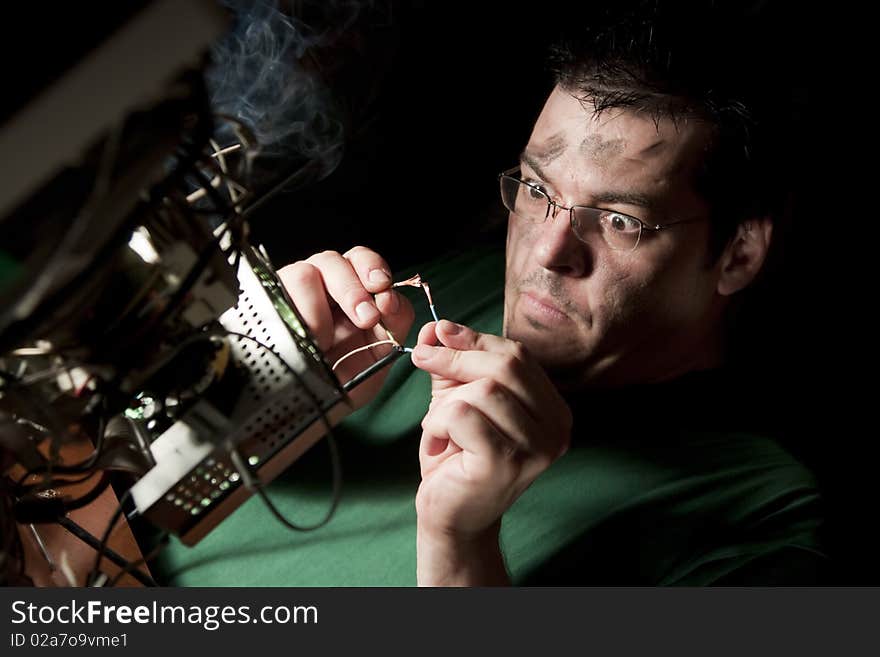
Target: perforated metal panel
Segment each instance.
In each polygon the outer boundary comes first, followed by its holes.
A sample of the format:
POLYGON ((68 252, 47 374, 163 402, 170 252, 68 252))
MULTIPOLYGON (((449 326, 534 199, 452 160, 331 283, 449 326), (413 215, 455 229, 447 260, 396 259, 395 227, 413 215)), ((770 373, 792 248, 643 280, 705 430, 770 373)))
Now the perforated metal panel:
POLYGON ((242 485, 241 478, 232 466, 226 453, 226 445, 234 444, 252 467, 257 470, 284 449, 308 427, 319 421, 323 412, 341 399, 341 394, 329 378, 325 366, 300 336, 295 335, 277 311, 269 290, 254 272, 248 259, 242 256, 238 276, 242 291, 235 306, 224 312, 219 321, 229 333, 230 367, 237 367, 247 375, 230 413, 224 415, 203 401, 151 445, 158 464, 132 488, 138 508, 160 526, 182 533, 192 528, 242 485))

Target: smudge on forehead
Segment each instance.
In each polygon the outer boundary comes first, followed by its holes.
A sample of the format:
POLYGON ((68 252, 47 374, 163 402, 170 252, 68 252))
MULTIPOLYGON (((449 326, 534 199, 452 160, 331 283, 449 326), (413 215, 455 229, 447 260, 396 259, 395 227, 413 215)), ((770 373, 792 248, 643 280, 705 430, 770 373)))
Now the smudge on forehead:
POLYGON ((598 166, 605 168, 616 158, 625 152, 626 144, 625 140, 620 138, 607 140, 598 134, 589 134, 582 142, 580 148, 581 152, 590 160, 598 166))
POLYGON ((533 148, 529 148, 530 154, 542 165, 546 165, 555 160, 563 154, 567 148, 568 144, 563 133, 559 132, 549 137, 545 142, 537 144, 533 148))

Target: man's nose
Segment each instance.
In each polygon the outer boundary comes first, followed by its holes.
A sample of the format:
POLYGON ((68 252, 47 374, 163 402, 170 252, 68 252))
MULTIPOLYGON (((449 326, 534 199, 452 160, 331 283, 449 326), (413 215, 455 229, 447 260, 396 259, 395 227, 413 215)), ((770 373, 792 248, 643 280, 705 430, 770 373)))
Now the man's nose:
POLYGON ((590 264, 592 258, 591 247, 578 239, 574 234, 571 228, 569 210, 555 203, 551 203, 548 219, 544 222, 535 245, 537 263, 544 268, 564 275, 575 276, 581 276, 585 274, 590 264))

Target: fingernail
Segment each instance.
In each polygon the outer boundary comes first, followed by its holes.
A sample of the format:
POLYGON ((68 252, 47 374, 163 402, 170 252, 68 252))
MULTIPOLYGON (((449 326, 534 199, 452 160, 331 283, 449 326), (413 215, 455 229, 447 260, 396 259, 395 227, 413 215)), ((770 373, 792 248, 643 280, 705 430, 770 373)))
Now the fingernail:
POLYGON ((444 322, 443 328, 444 332, 454 335, 460 333, 463 327, 456 323, 447 320, 443 320, 444 322))
POLYGON ((364 322, 370 322, 376 320, 379 316, 378 310, 374 305, 367 301, 362 301, 356 308, 356 315, 364 322))
POLYGON ((412 356, 419 360, 424 361, 428 360, 434 355, 435 349, 428 345, 420 344, 415 347, 412 353, 412 356))
POLYGON ((380 269, 373 269, 368 273, 368 278, 371 283, 382 284, 387 284, 391 282, 390 275, 386 272, 380 269))

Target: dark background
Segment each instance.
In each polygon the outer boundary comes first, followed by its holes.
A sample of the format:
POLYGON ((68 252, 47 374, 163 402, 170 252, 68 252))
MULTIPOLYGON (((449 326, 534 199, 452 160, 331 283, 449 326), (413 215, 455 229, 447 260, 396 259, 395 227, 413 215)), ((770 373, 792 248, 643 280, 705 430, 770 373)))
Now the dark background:
POLYGON ((281 195, 254 219, 255 234, 271 245, 272 258, 282 264, 326 248, 343 252, 360 243, 379 251, 396 271, 477 240, 494 227, 503 235, 506 219, 497 196, 497 173, 515 164, 552 83, 544 67, 551 16, 531 9, 496 3, 382 2, 364 12, 353 29, 357 37, 320 53, 332 71, 332 85, 347 126, 343 160, 329 177, 308 187, 281 195))
MULTIPOLYGON (((277 266, 328 248, 343 252, 358 243, 375 248, 396 271, 480 241, 503 240, 505 219, 498 200, 496 174, 515 163, 553 81, 545 67, 547 45, 563 19, 557 3, 433 2, 367 1, 345 38, 320 53, 324 73, 345 126, 344 153, 339 166, 321 181, 279 194, 252 217, 253 241, 265 243, 277 266)), ((779 51, 788 54, 784 80, 799 90, 803 142, 796 158, 794 214, 773 264, 773 276, 755 296, 739 357, 741 369, 758 373, 731 403, 731 413, 755 403, 765 409, 790 449, 817 472, 830 507, 828 540, 836 563, 835 581, 854 584, 879 583, 873 563, 876 511, 869 493, 876 429, 864 422, 864 400, 854 392, 862 373, 845 371, 860 361, 861 344, 872 341, 853 314, 845 238, 837 229, 845 214, 829 209, 838 201, 828 181, 841 162, 836 151, 836 132, 824 128, 838 101, 828 80, 842 83, 831 61, 842 44, 832 26, 851 20, 841 8, 790 3, 759 3, 779 51)), ((6 27, 19 26, 28 39, 3 43, 8 93, 1 118, 5 118, 142 3, 135 3, 85 18, 81 6, 55 6, 47 22, 43 6, 16 8, 6 27)), ((283 178, 289 162, 275 159, 269 172, 283 178)))

